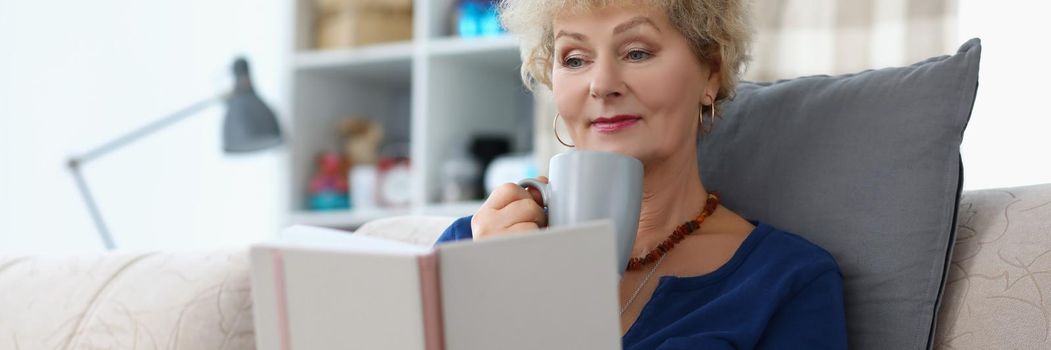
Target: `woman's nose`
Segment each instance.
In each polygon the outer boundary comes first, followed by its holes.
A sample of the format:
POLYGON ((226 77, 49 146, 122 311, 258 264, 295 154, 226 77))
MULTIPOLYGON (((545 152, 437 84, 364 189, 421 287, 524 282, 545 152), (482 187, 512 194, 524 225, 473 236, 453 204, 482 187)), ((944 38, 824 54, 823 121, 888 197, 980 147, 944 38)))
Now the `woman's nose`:
POLYGON ((594 74, 593 74, 590 85, 590 95, 595 98, 599 98, 603 99, 621 96, 624 92, 625 88, 625 84, 621 76, 616 63, 609 60, 598 60, 595 64, 594 74))

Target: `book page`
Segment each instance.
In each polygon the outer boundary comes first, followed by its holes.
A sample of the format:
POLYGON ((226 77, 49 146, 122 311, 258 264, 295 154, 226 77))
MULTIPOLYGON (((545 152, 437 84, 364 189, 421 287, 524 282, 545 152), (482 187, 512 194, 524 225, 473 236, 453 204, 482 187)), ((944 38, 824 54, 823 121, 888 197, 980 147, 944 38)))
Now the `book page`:
MULTIPOLYGON (((425 310, 421 293, 424 284, 431 284, 420 270, 429 268, 436 281, 437 270, 423 263, 435 259, 430 248, 351 234, 336 230, 299 226, 287 229, 281 240, 252 246, 253 298, 256 314, 256 331, 260 349, 314 349, 337 348, 382 349, 434 349, 428 343, 425 325, 425 310)), ((429 310, 430 315, 441 311, 429 310)))
POLYGON ((617 270, 613 223, 607 220, 568 227, 564 227, 467 242, 455 242, 438 246, 442 307, 446 349, 617 349, 621 348, 618 296, 619 275, 617 270))
POLYGON ((277 242, 286 247, 294 246, 298 247, 340 251, 371 252, 381 254, 421 255, 429 253, 433 250, 429 247, 424 247, 402 242, 374 237, 353 234, 350 232, 326 228, 297 225, 283 230, 277 242))

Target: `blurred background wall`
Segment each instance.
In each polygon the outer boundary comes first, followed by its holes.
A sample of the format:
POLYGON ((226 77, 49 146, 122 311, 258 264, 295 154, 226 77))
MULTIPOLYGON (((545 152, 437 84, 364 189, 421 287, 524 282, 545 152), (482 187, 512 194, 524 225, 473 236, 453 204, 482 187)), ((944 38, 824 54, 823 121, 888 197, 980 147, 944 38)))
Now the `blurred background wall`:
MULTIPOLYGON (((283 0, 93 1, 45 1, 1 0, 0 5, 0 250, 65 251, 95 251, 103 249, 88 212, 64 163, 67 157, 90 149, 196 101, 232 88, 231 62, 236 55, 245 55, 251 63, 257 91, 283 117, 286 71, 290 42, 287 25, 291 3, 283 0)), ((83 171, 119 247, 129 249, 186 249, 238 244, 269 237, 284 220, 282 150, 239 156, 227 156, 221 152, 222 108, 218 106, 86 165, 83 171)))
POLYGON ((982 37, 983 45, 978 94, 961 150, 965 167, 965 189, 971 189, 1013 186, 1051 182, 1051 113, 1046 106, 1048 90, 1040 87, 1042 82, 1051 80, 1051 73, 1046 58, 1051 56, 1051 47, 1040 43, 1045 33, 1051 32, 1051 24, 1046 17, 1051 11, 1051 3, 1016 0, 995 1, 961 0, 959 16, 958 36, 961 41, 971 37, 982 37))

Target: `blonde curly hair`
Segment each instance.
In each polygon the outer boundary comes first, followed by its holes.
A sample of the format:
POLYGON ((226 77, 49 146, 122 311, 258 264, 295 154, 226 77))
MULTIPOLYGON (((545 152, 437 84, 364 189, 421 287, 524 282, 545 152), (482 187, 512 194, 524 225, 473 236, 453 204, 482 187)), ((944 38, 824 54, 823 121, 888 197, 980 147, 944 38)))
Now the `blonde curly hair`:
POLYGON ((715 65, 720 73, 720 88, 716 97, 717 103, 733 97, 735 87, 748 62, 753 31, 747 0, 502 0, 499 7, 502 24, 511 32, 518 35, 520 41, 522 63, 521 70, 522 79, 527 88, 532 89, 534 80, 551 89, 550 75, 553 67, 554 36, 553 23, 555 16, 564 13, 582 13, 607 6, 628 5, 647 5, 664 10, 671 23, 687 40, 694 54, 703 62, 715 65))

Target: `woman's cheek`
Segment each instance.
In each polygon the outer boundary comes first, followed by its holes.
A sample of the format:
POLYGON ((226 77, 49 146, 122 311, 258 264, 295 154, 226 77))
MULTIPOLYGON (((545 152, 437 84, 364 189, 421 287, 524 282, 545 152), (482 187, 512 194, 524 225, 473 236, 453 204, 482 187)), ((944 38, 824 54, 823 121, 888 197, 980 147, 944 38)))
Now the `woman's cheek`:
POLYGON ((556 75, 552 79, 552 90, 556 104, 557 110, 561 115, 562 122, 572 129, 578 129, 582 124, 582 119, 587 117, 583 115, 585 110, 584 106, 587 98, 587 84, 582 84, 571 77, 561 77, 556 75))

